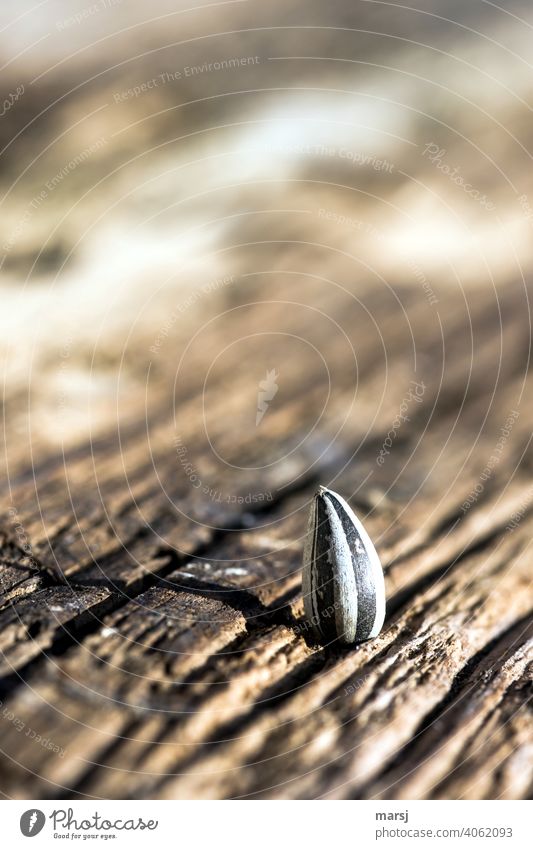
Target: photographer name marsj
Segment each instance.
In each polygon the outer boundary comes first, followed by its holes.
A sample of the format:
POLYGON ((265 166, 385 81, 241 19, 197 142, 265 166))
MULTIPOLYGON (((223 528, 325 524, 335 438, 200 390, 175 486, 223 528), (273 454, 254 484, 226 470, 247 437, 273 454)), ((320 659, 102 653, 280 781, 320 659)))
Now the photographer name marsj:
POLYGON ((408 809, 403 811, 376 812, 375 817, 377 821, 399 821, 407 824, 409 818, 409 814, 408 809))
POLYGON ((75 818, 73 808, 66 809, 56 809, 49 816, 53 826, 54 838, 63 839, 86 840, 91 838, 111 839, 117 837, 116 832, 154 830, 158 827, 158 820, 145 820, 141 817, 121 818, 114 819, 100 814, 96 812, 89 817, 75 818))

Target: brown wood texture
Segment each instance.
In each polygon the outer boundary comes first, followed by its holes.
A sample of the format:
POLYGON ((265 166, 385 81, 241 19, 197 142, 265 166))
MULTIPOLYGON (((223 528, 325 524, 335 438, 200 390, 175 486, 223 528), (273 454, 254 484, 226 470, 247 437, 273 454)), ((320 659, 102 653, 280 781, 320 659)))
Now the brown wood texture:
MULTIPOLYGON (((437 17, 443 4, 430 3, 433 18, 371 4, 317 6, 302 49, 301 4, 193 13, 104 42, 73 25, 71 50, 57 35, 57 52, 14 62, 7 88, 24 78, 26 92, 2 120, 3 192, 3 435, 0 540, 0 791, 5 798, 462 798, 523 798, 533 794, 531 534, 533 530, 531 324, 531 222, 516 196, 533 192, 529 151, 532 77, 522 66, 522 25, 484 7, 482 20, 453 2, 445 6, 463 30, 437 17), (387 618, 379 638, 352 648, 316 644, 302 610, 301 559, 310 498, 321 483, 348 499, 371 534, 386 570, 387 618), (488 211, 423 155, 426 144, 435 144, 497 208, 488 211), (261 58, 229 73, 185 75, 184 67, 229 56, 261 58), (326 113, 341 135, 332 155, 315 147, 326 139, 310 117, 326 113), (126 90, 173 67, 182 79, 130 96, 126 90), (278 389, 256 426, 259 385, 274 370, 278 389), (377 155, 390 166, 354 165, 345 150, 377 155), (269 126, 287 129, 283 148, 269 152, 269 126), (314 153, 293 150, 305 120, 314 153), (379 116, 360 117, 368 97, 387 105, 379 116), (275 59, 303 54, 333 59, 323 63, 275 59), (90 148, 74 168, 47 189, 50 179, 90 148), (353 69, 348 60, 355 55, 374 70, 353 69), (208 55, 197 43, 214 32, 208 55), (502 99, 488 97, 488 74, 502 99), (409 40, 416 19, 419 54, 409 40), (459 68, 469 63, 469 87, 459 68), (375 120, 368 138, 360 127, 375 120), (45 186, 42 203, 29 206, 45 186)), ((113 31, 126 23, 116 10, 113 31)))

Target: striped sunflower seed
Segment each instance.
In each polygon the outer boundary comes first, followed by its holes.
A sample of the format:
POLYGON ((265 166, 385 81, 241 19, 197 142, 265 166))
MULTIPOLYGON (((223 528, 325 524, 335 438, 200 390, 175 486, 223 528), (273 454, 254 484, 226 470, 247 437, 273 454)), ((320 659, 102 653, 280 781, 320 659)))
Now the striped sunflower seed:
POLYGON ((385 615, 385 591, 383 573, 379 558, 373 544, 362 525, 344 499, 336 493, 324 487, 320 487, 311 504, 303 565, 303 595, 305 612, 317 639, 328 642, 335 640, 348 644, 357 643, 376 637, 382 628, 385 615))

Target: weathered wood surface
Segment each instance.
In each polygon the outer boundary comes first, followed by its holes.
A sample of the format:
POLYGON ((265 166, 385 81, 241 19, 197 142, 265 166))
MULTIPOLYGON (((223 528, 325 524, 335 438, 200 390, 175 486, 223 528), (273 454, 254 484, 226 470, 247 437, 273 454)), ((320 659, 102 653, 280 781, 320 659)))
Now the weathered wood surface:
MULTIPOLYGON (((63 42, 57 62, 2 119, 6 160, 15 170, 3 179, 6 240, 39 187, 97 136, 106 142, 48 196, 4 251, 4 451, 0 526, 0 791, 6 798, 519 798, 533 794, 531 225, 508 184, 520 176, 520 193, 529 191, 528 107, 515 91, 488 108, 485 76, 494 60, 479 41, 463 41, 443 23, 417 22, 428 52, 400 108, 391 103, 364 144, 353 128, 353 150, 381 151, 393 169, 353 167, 344 156, 300 155, 281 165, 276 154, 243 161, 243 150, 260 145, 272 115, 280 63, 268 57, 299 53, 296 31, 251 32, 229 48, 215 40, 211 60, 229 55, 261 55, 261 62, 225 78, 221 73, 154 90, 152 100, 112 95, 155 74, 142 42, 117 40, 127 68, 95 50, 67 60, 63 42), (315 644, 302 612, 301 559, 309 499, 320 482, 342 493, 362 518, 385 565, 388 613, 382 635, 355 649, 315 644), (436 140, 472 182, 498 202, 497 213, 486 212, 422 156, 424 144, 436 140), (279 389, 256 428, 258 384, 274 368, 279 389), (456 67, 480 43, 467 109, 456 67), (44 105, 63 98, 43 117, 39 137, 23 127, 44 105), (219 127, 250 121, 259 135, 219 127), (470 140, 487 130, 481 155, 470 140)), ((353 68, 332 62, 329 81, 310 62, 298 65, 281 117, 293 133, 291 108, 335 106, 329 120, 343 122, 332 90, 389 94, 389 84, 414 68, 403 39, 413 31, 404 13, 389 19, 396 70, 359 78, 353 68)), ((375 58, 385 45, 339 31, 335 42, 309 31, 306 54, 375 58)), ((274 25, 282 7, 218 11, 219 30, 274 25)), ((380 4, 363 4, 354 20, 340 3, 336 24, 383 30, 380 4)), ((198 46, 171 46, 159 71, 206 59, 198 46)), ((207 32, 208 22, 199 12, 180 31, 181 40, 207 32)), ((520 26, 504 31, 517 52, 507 62, 520 65, 520 26)), ((31 58, 30 77, 53 65, 50 58, 31 58)), ((324 142, 317 127, 309 128, 312 143, 324 142)), ((497 67, 503 90, 508 66, 497 67)))

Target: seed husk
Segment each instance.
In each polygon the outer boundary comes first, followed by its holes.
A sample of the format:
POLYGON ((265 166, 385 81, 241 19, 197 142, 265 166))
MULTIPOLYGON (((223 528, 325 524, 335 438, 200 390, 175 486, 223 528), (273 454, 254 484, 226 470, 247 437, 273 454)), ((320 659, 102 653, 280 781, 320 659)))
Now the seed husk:
POLYGON ((325 487, 320 487, 311 503, 303 564, 303 595, 305 613, 318 640, 328 642, 336 640, 348 644, 358 643, 376 637, 382 628, 385 616, 385 591, 382 567, 373 544, 359 519, 341 496, 325 487))

